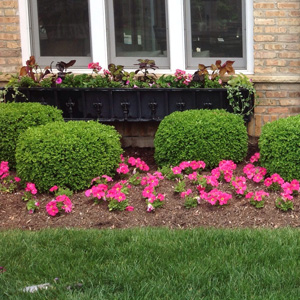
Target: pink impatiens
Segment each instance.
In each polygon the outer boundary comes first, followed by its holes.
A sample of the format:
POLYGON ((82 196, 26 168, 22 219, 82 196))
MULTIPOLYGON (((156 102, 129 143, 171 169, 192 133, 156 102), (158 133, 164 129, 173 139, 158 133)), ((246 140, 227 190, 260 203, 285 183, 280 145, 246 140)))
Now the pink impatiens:
POLYGON ((69 213, 72 211, 73 205, 70 199, 65 195, 58 195, 55 200, 51 200, 46 206, 46 209, 48 213, 50 216, 54 216, 58 214, 59 212, 64 211, 67 213, 69 213))

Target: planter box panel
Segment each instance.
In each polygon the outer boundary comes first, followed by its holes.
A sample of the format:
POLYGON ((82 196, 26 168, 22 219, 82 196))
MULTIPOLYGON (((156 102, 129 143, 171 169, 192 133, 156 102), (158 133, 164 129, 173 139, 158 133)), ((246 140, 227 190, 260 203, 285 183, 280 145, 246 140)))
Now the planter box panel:
POLYGON ((29 91, 29 94, 28 99, 31 99, 31 102, 38 102, 42 104, 47 105, 55 106, 57 105, 56 100, 56 92, 50 89, 40 90, 33 90, 33 89, 29 91))
POLYGON ((57 91, 57 107, 63 111, 63 117, 66 119, 84 119, 86 114, 85 103, 85 99, 83 90, 79 90, 75 89, 71 90, 59 89, 57 91))
POLYGON ((166 107, 166 93, 163 91, 154 91, 156 90, 145 91, 141 90, 140 92, 139 90, 139 98, 141 111, 140 114, 142 120, 154 120, 158 121, 163 119, 167 114, 166 107))
POLYGON ((176 90, 172 90, 168 92, 168 108, 169 114, 176 111, 182 111, 186 110, 195 109, 195 91, 190 90, 186 90, 178 92, 176 90))
POLYGON ((139 105, 138 96, 136 91, 126 90, 112 90, 112 96, 113 114, 113 118, 121 121, 126 120, 130 121, 131 120, 136 120, 140 118, 139 111, 140 113, 139 105))
POLYGON ((209 90, 206 89, 201 92, 196 93, 196 103, 195 108, 200 109, 227 109, 229 105, 229 103, 227 99, 227 92, 224 88, 224 90, 220 89, 214 90, 213 89, 209 90))
POLYGON ((85 91, 86 118, 91 119, 106 121, 112 120, 112 106, 111 95, 110 91, 93 91, 93 89, 85 91))

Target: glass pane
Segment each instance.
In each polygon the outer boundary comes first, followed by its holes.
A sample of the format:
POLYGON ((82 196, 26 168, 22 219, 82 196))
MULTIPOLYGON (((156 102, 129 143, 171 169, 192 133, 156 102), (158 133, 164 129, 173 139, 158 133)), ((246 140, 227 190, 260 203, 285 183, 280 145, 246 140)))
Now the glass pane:
POLYGON ((165 0, 114 0, 114 12, 115 37, 116 57, 157 57, 167 57, 166 11, 165 13, 165 0))
POLYGON ((192 57, 241 57, 243 56, 242 5, 242 0, 191 0, 191 19, 192 57))
POLYGON ((38 8, 39 35, 40 49, 40 56, 90 56, 90 44, 89 23, 88 0, 70 0, 66 1, 56 0, 37 0, 38 8))

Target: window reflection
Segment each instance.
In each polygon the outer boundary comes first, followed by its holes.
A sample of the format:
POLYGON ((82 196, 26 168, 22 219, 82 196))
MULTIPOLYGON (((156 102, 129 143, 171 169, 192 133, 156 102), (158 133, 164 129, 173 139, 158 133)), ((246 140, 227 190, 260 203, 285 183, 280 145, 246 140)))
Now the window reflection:
POLYGON ((191 0, 191 7, 190 11, 191 15, 192 54, 193 57, 243 57, 242 5, 241 0, 191 0))
POLYGON ((88 0, 37 0, 38 12, 39 31, 40 53, 41 56, 90 56, 90 42, 89 23, 88 0))
POLYGON ((167 43, 165 1, 163 0, 113 0, 114 7, 113 7, 115 31, 115 37, 116 57, 157 57, 167 57, 167 43))

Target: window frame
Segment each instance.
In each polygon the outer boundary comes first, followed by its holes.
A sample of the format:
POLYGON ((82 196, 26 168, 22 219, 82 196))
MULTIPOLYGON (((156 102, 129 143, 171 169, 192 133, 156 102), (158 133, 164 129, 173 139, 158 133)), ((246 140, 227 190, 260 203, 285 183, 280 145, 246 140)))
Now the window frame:
MULTIPOLYGON (((168 33, 170 68, 165 69, 161 68, 156 71, 157 74, 172 74, 178 69, 186 70, 188 73, 192 70, 186 68, 186 51, 185 47, 186 43, 185 10, 185 0, 167 0, 168 14, 167 25, 168 33)), ((109 62, 107 24, 107 18, 105 0, 89 0, 90 6, 90 22, 92 25, 90 29, 91 35, 91 47, 92 61, 99 62, 102 67, 106 68, 109 62)), ((254 74, 254 55, 253 28, 254 24, 253 15, 253 0, 243 0, 245 6, 246 18, 246 45, 245 49, 246 53, 246 67, 237 71, 246 74, 254 74)), ((19 0, 20 27, 22 51, 22 61, 24 65, 32 53, 31 34, 31 30, 29 6, 29 0, 19 0)), ((80 67, 76 64, 72 69, 73 73, 81 73, 91 71, 86 67, 80 67)), ((55 62, 59 61, 55 56, 55 62)), ((206 58, 202 61, 206 64, 206 58)), ((47 64, 51 63, 50 60, 47 64)))
POLYGON ((246 39, 246 22, 245 5, 244 1, 241 1, 242 15, 242 30, 243 34, 242 36, 243 40, 242 41, 242 45, 243 51, 242 58, 232 57, 193 57, 192 52, 191 17, 191 13, 190 15, 191 9, 190 7, 191 1, 189 0, 185 2, 185 15, 186 39, 186 69, 191 70, 189 69, 194 69, 200 63, 207 65, 214 64, 219 58, 223 62, 229 60, 234 61, 234 67, 237 71, 237 69, 245 69, 247 62, 246 39))

